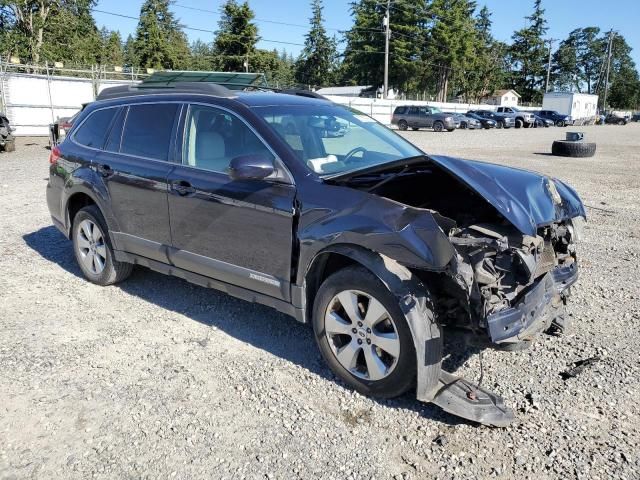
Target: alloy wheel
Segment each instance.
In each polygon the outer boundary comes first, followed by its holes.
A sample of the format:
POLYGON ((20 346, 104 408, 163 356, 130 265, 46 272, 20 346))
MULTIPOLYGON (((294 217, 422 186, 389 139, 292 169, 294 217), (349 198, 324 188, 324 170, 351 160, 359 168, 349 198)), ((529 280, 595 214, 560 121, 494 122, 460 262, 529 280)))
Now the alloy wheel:
POLYGON ((103 234, 99 227, 89 219, 85 219, 80 224, 76 234, 76 243, 79 253, 80 258, 83 264, 88 271, 95 275, 100 275, 103 271, 105 267, 107 254, 106 247, 103 234))
POLYGON ((396 326, 392 318, 380 301, 368 294, 357 290, 346 290, 335 295, 328 305, 325 315, 324 329, 327 340, 331 350, 342 367, 358 378, 373 381, 381 380, 389 376, 397 364, 400 353, 400 340, 396 326))

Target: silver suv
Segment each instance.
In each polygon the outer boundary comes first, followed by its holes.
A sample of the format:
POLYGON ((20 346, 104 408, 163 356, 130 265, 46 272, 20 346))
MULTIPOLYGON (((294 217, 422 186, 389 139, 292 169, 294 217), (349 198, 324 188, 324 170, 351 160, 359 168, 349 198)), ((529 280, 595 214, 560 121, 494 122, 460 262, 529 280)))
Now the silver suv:
POLYGON ((410 127, 414 130, 421 128, 433 128, 434 131, 439 132, 446 130, 450 132, 456 130, 456 124, 454 115, 442 112, 439 108, 427 106, 398 106, 394 111, 391 121, 392 125, 397 125, 400 130, 406 130, 410 127))

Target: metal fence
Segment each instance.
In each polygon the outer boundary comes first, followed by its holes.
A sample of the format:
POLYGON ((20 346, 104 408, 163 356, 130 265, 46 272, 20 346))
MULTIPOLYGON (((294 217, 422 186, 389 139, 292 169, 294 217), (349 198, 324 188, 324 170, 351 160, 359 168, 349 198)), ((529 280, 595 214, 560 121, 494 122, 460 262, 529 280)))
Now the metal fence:
POLYGON ((93 101, 104 88, 112 86, 138 83, 143 75, 134 71, 124 73, 118 72, 108 72, 104 69, 96 67, 89 70, 62 68, 53 68, 49 66, 19 65, 0 62, 0 111, 6 112, 11 124, 16 128, 15 135, 49 135, 49 125, 59 118, 71 116, 81 108, 82 104, 93 101))

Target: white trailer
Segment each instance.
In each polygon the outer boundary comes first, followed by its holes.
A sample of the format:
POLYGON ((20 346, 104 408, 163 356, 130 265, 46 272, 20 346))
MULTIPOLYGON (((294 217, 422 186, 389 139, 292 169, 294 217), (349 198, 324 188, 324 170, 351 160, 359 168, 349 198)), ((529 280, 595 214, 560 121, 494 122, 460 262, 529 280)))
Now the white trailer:
POLYGON ((572 92, 549 92, 544 94, 543 101, 543 110, 554 110, 561 114, 568 115, 574 120, 587 119, 597 116, 598 95, 572 92))

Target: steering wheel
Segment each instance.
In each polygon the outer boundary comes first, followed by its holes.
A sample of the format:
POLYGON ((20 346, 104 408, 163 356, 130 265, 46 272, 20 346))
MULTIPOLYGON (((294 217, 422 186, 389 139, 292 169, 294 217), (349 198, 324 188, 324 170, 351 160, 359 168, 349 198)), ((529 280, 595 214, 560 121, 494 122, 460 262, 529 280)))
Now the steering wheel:
POLYGON ((359 146, 360 147, 356 147, 351 150, 344 156, 343 161, 345 163, 351 163, 351 159, 355 154, 360 152, 365 153, 367 152, 367 149, 363 147, 359 146))

